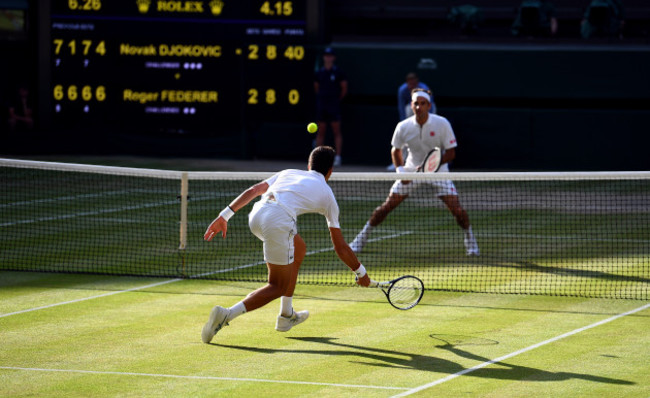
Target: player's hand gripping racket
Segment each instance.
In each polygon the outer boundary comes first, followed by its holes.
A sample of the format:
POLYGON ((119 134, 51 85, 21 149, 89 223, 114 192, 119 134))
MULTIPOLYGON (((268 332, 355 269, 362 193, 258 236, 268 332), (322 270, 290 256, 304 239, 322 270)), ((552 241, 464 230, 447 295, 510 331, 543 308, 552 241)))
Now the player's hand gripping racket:
POLYGON ((368 287, 375 287, 379 288, 383 291, 391 305, 396 308, 402 310, 407 310, 412 308, 420 302, 424 292, 424 284, 420 279, 414 276, 407 275, 390 281, 381 282, 371 281, 368 287))
POLYGON ((435 147, 434 149, 429 152, 420 166, 418 166, 417 171, 422 172, 428 173, 432 173, 437 172, 441 165, 442 153, 439 147, 435 147))

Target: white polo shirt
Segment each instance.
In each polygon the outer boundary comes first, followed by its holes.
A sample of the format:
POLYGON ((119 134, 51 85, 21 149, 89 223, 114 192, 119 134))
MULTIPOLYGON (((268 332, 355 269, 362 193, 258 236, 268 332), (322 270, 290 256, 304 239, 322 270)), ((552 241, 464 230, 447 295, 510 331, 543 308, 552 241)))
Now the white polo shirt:
MULTIPOLYGON (((406 161, 405 168, 414 170, 422 163, 426 155, 436 146, 441 148, 442 152, 457 146, 456 138, 452 128, 448 120, 440 115, 428 114, 428 120, 421 127, 417 122, 414 115, 398 123, 395 130, 391 143, 393 147, 397 148, 408 147, 409 151, 409 155, 406 161)), ((444 163, 440 168, 438 172, 449 172, 448 164, 444 163)))
POLYGON ((301 214, 312 213, 322 214, 327 220, 328 227, 333 228, 340 228, 339 221, 339 208, 334 195, 330 187, 322 174, 316 171, 308 171, 292 169, 287 169, 276 174, 264 181, 270 185, 265 196, 272 194, 277 202, 295 219, 301 214))

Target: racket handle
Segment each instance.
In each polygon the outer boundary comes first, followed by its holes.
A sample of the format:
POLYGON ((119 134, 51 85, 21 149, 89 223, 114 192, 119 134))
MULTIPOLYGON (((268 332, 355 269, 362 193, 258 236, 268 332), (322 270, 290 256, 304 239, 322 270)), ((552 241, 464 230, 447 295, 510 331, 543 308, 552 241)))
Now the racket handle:
POLYGON ((378 287, 379 285, 379 283, 371 279, 369 284, 368 287, 378 287))

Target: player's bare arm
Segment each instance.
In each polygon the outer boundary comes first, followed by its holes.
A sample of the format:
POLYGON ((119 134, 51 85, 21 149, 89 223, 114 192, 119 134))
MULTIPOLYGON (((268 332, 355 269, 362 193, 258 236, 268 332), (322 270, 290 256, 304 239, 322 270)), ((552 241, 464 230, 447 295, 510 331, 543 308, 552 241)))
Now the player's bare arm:
MULTIPOLYGON (((395 165, 397 173, 398 172, 405 172, 404 167, 403 169, 404 164, 403 155, 401 148, 392 147, 391 152, 391 157, 394 165, 395 165)), ((402 180, 402 183, 407 184, 408 184, 412 181, 409 180, 402 180)))
MULTIPOLYGON (((329 228, 332 242, 334 246, 334 249, 338 257, 353 271, 357 271, 361 265, 354 252, 350 248, 344 239, 340 228, 329 228)), ((370 280, 367 273, 357 280, 358 284, 365 287, 369 286, 370 280)))
POLYGON ((231 202, 229 206, 232 210, 236 212, 256 198, 264 194, 268 190, 269 186, 265 181, 263 181, 250 187, 231 202))
POLYGON ((396 168, 404 165, 403 154, 401 148, 392 147, 391 152, 391 157, 392 161, 396 168))
POLYGON ((204 240, 210 241, 220 232, 222 233, 222 237, 226 239, 227 229, 227 218, 230 218, 224 212, 233 214, 256 198, 267 192, 269 185, 263 181, 250 187, 231 202, 228 206, 208 227, 204 235, 204 240), (230 209, 229 213, 226 209, 230 209))
POLYGON ((455 148, 450 148, 452 149, 447 149, 444 153, 441 159, 441 164, 449 163, 450 162, 455 159, 456 155, 455 150, 455 148))

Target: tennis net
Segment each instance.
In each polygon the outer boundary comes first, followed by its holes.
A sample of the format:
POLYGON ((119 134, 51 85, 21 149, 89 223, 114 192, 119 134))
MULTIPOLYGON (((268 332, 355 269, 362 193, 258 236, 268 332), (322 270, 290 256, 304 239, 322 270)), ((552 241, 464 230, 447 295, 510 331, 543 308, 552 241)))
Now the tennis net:
MULTIPOLYGON (((374 280, 388 280, 408 273, 422 278, 427 290, 639 299, 648 300, 650 288, 650 172, 591 173, 486 173, 408 174, 409 179, 430 181, 453 180, 461 203, 468 214, 480 249, 480 256, 466 256, 464 234, 431 185, 423 183, 373 231, 359 258, 374 280)), ((267 274, 260 241, 249 232, 247 215, 251 204, 230 220, 227 238, 204 243, 203 234, 210 221, 240 192, 273 173, 209 172, 185 172, 68 164, 0 159, 0 270, 34 271, 218 279, 241 281, 265 281, 267 274)), ((377 206, 385 200, 396 176, 391 173, 334 173, 329 182, 339 203, 341 228, 348 243, 353 240, 377 206)), ((354 285, 353 275, 334 253, 325 220, 321 215, 302 215, 297 226, 307 245, 307 254, 299 275, 299 283, 354 285)))

